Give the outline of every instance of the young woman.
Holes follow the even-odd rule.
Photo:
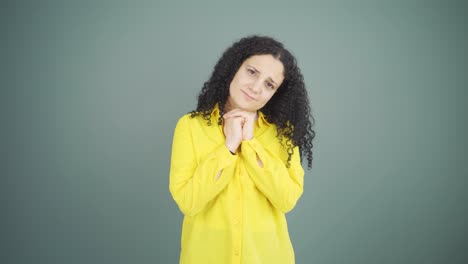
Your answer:
[[[294,251],[289,236],[285,214],[293,208],[303,192],[304,171],[300,159],[305,158],[310,169],[312,164],[312,139],[316,136],[312,128],[314,120],[311,114],[303,77],[292,54],[278,41],[270,37],[254,35],[241,39],[226,50],[217,63],[209,80],[205,82],[199,95],[197,109],[181,117],[175,127],[172,149],[169,190],[184,216],[181,242],[180,263],[201,264],[251,263],[284,264],[295,262]]]

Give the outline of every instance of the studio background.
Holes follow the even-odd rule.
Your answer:
[[[312,112],[316,120],[313,169],[306,171],[304,193],[294,210],[286,216],[298,263],[342,264],[385,263],[468,263],[467,242],[467,106],[467,5],[462,1],[191,1],[130,1],[3,1],[0,16],[2,69],[2,205],[1,263],[178,263],[182,217],[168,190],[170,155],[173,130],[179,117],[195,108],[197,95],[222,52],[235,41],[250,34],[263,34],[278,38],[297,58],[308,88]]]

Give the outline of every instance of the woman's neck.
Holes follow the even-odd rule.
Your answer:
[[[232,105],[229,101],[229,99],[224,106],[223,111],[221,113],[222,115],[229,112],[230,111],[236,108],[236,107]],[[257,120],[259,115],[258,116],[258,111],[255,111],[256,115],[255,117],[255,121]],[[244,111],[251,112],[253,111],[244,110]]]

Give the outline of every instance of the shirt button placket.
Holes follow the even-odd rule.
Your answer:
[[[240,263],[241,256],[242,238],[242,234],[241,230],[242,224],[242,212],[243,214],[242,206],[241,193],[240,182],[238,182],[238,192],[235,199],[235,213],[233,218],[232,221],[233,227],[232,225],[233,247],[233,263]]]
[[[235,219],[233,223],[233,251],[232,249],[233,257],[233,263],[240,263],[241,247],[241,234],[240,221],[236,219]]]

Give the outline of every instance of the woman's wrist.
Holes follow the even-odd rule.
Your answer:
[[[237,147],[235,148],[231,146],[230,146],[227,144],[225,144],[226,147],[232,155],[235,155],[237,150]]]

